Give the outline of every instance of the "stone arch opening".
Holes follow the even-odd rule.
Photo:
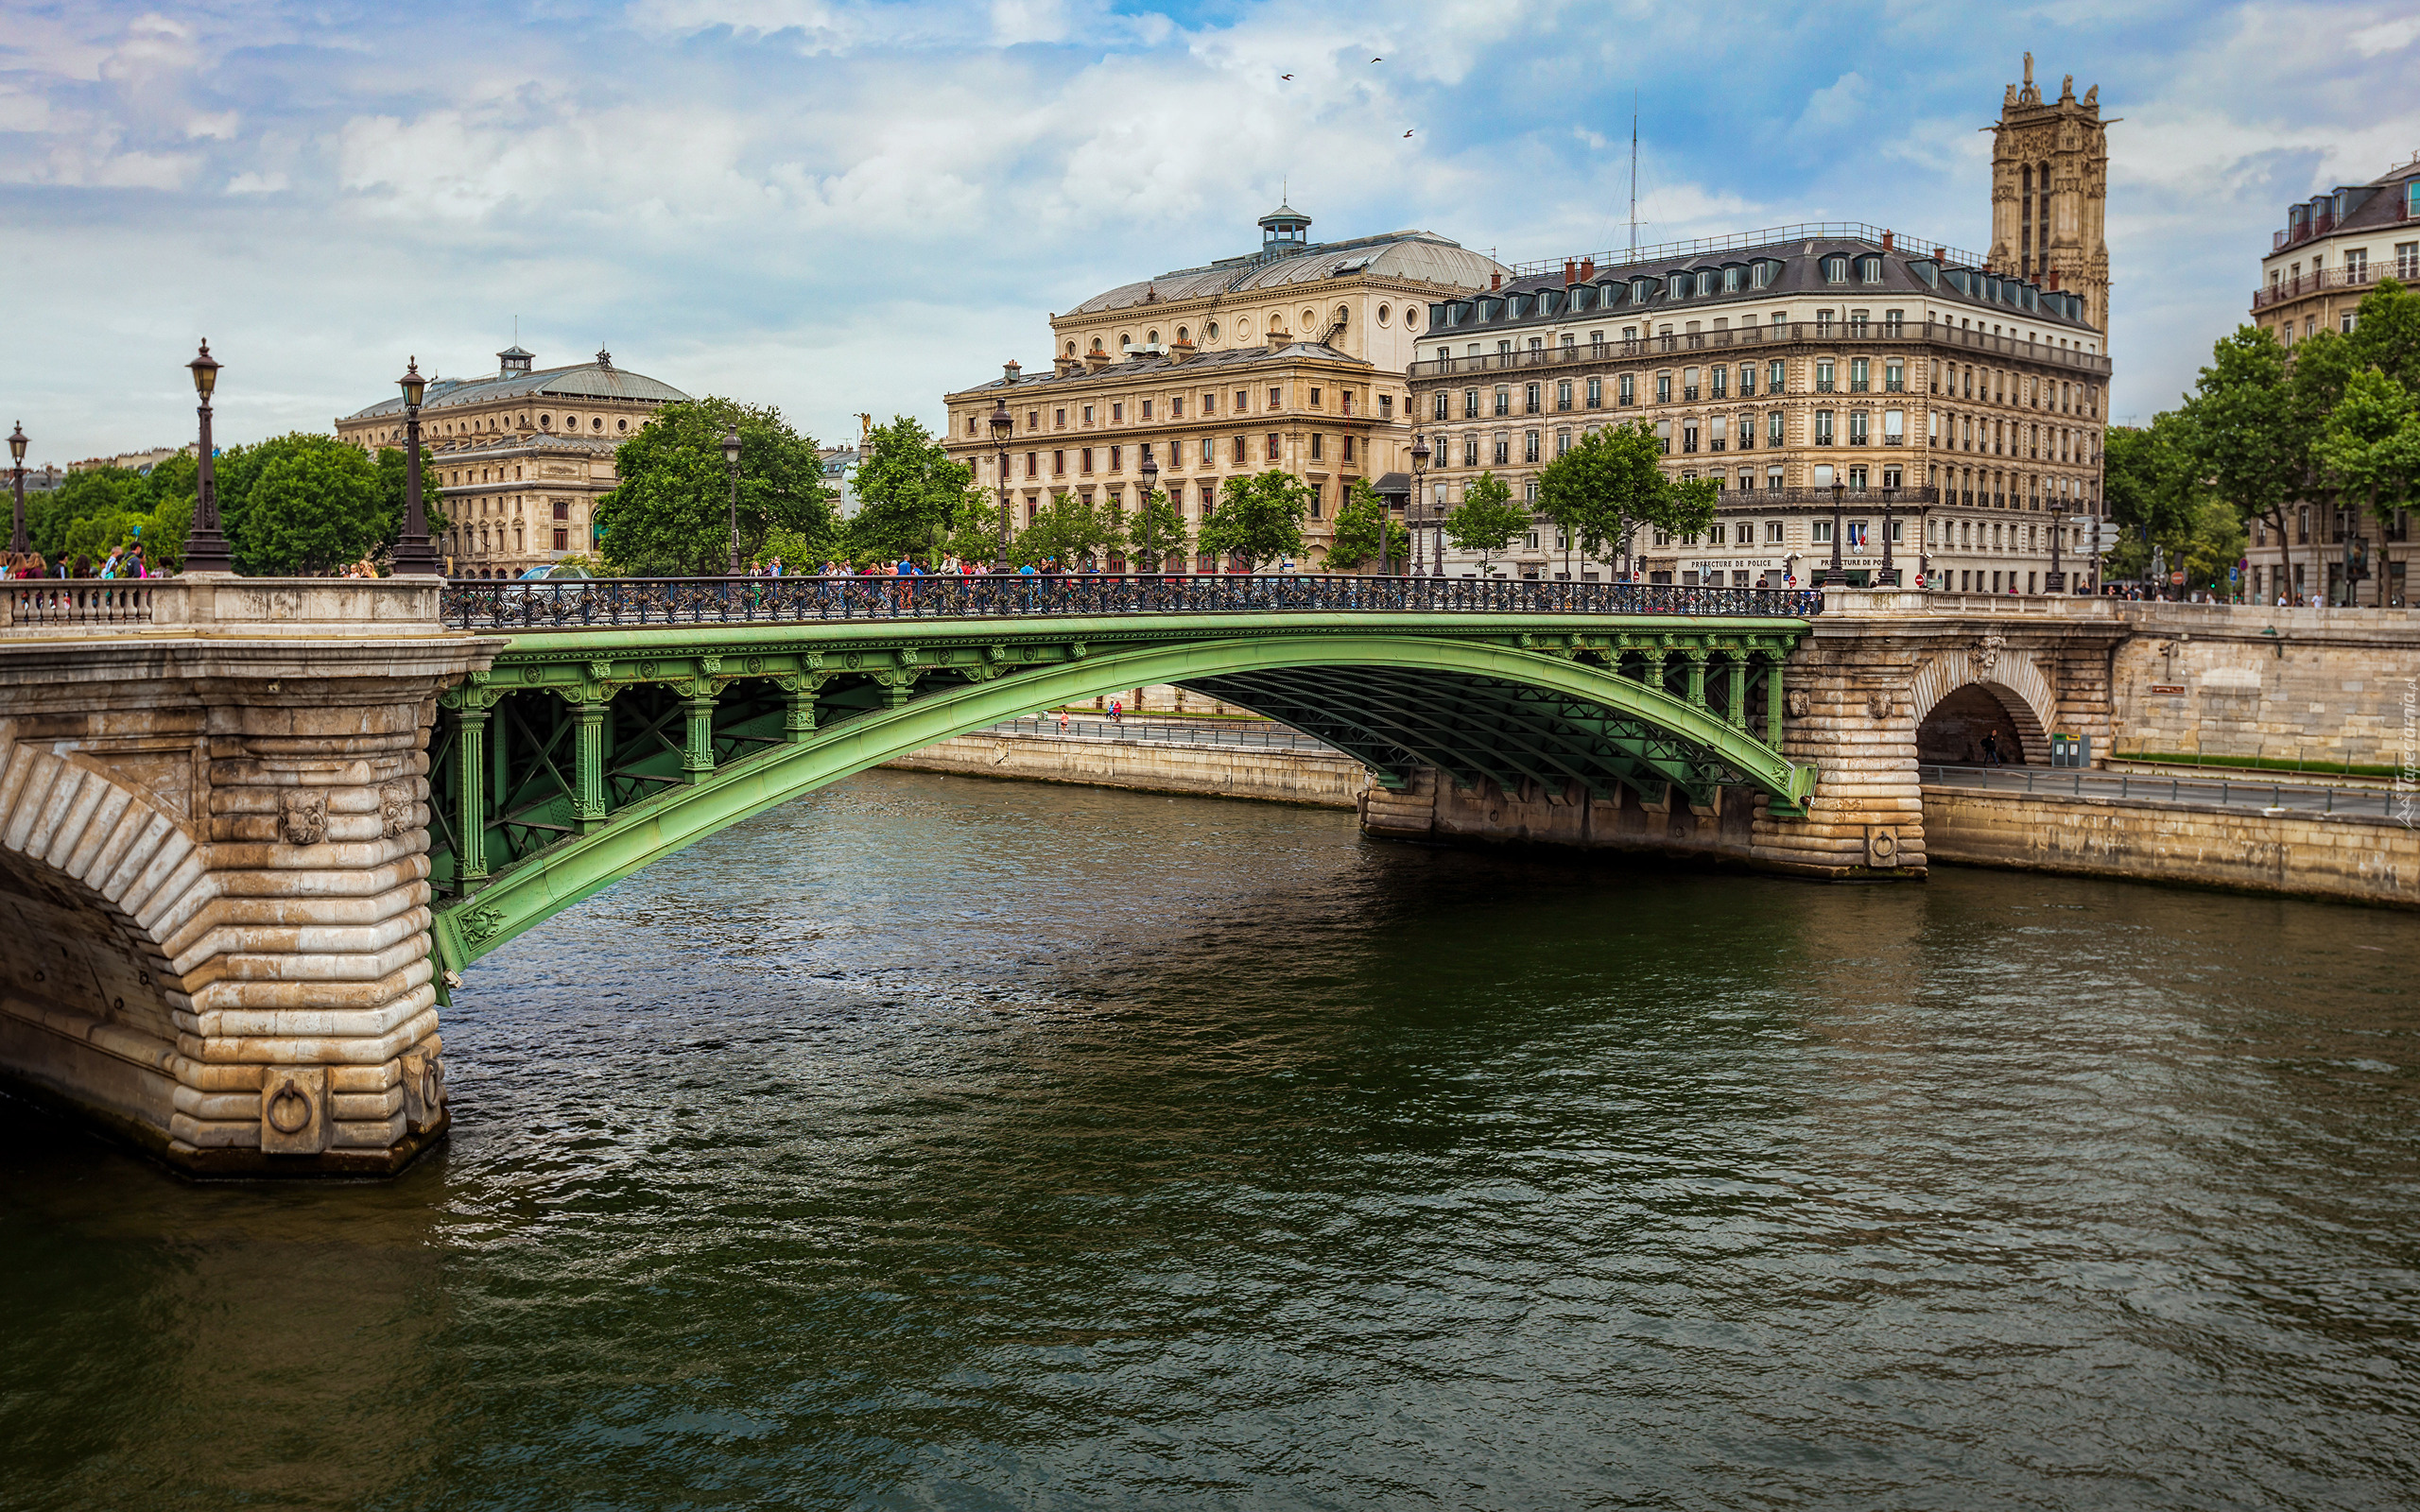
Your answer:
[[[2047,752],[2047,741],[2036,734],[2029,738],[2028,727],[2040,730],[2022,700],[1993,685],[1973,683],[1956,689],[1939,701],[1922,719],[1916,732],[1917,761],[1928,765],[1982,765],[1985,759],[1982,742],[1987,734],[1997,731],[1996,747],[2000,761],[2020,765]]]

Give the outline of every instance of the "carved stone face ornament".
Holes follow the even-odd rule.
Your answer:
[[[1972,680],[1979,681],[1995,673],[2000,652],[2006,644],[2004,637],[1996,633],[1987,633],[1979,639],[1969,655]]]
[[[327,802],[325,791],[310,788],[291,788],[282,795],[282,833],[286,843],[297,846],[318,845],[325,837]]]

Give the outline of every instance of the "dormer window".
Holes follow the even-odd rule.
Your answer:
[[[1656,285],[1653,280],[1644,276],[1632,279],[1630,285],[1630,296],[1634,302],[1644,303],[1653,297]]]
[[[1824,281],[1830,284],[1845,284],[1849,277],[1849,259],[1845,256],[1837,255],[1824,258],[1822,265]]]
[[[1685,299],[1689,293],[1690,280],[1688,275],[1684,273],[1674,273],[1668,276],[1666,293],[1668,298],[1674,300]]]
[[[1879,284],[1883,282],[1883,259],[1878,256],[1867,256],[1860,259],[1862,283],[1871,284]]]
[[[1751,266],[1751,286],[1759,290],[1771,284],[1775,265],[1766,261],[1760,261]]]

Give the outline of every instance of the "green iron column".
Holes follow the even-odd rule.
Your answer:
[[[691,783],[700,783],[711,776],[715,765],[713,742],[713,717],[717,702],[717,692],[713,683],[701,680],[692,685],[694,690],[683,700],[686,718],[686,738],[683,760],[684,779]]]
[[[1744,730],[1747,727],[1746,692],[1747,684],[1747,657],[1745,652],[1734,651],[1730,656],[1728,666],[1729,674],[1727,719],[1734,727]]]
[[[574,816],[580,832],[589,833],[602,827],[608,818],[609,805],[605,785],[606,738],[610,704],[602,701],[575,704],[575,791],[573,797]]]
[[[1784,675],[1784,658],[1782,654],[1768,652],[1766,659],[1767,671],[1766,685],[1766,744],[1775,751],[1783,749]]]
[[[491,715],[487,709],[466,707],[457,711],[457,774],[456,813],[457,881],[461,885],[488,876],[485,849],[487,732]]]
[[[819,680],[803,678],[783,678],[777,683],[783,696],[783,736],[787,744],[802,744],[811,739],[815,727]]]
[[[1705,679],[1708,653],[1702,647],[1693,647],[1681,652],[1687,662],[1686,701],[1694,707],[1703,710],[1707,708]]]

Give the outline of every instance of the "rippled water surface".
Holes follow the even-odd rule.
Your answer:
[[[10,1280],[0,1373],[0,1503],[25,1507],[2380,1507],[2411,1505],[2420,1418],[2420,919],[2303,903],[1998,874],[1944,871],[1924,886],[1842,887],[1367,845],[1338,813],[877,773],[796,803],[631,879],[474,969],[446,1023],[458,1121],[449,1147],[391,1184],[191,1186],[0,1102],[0,1266]]]

